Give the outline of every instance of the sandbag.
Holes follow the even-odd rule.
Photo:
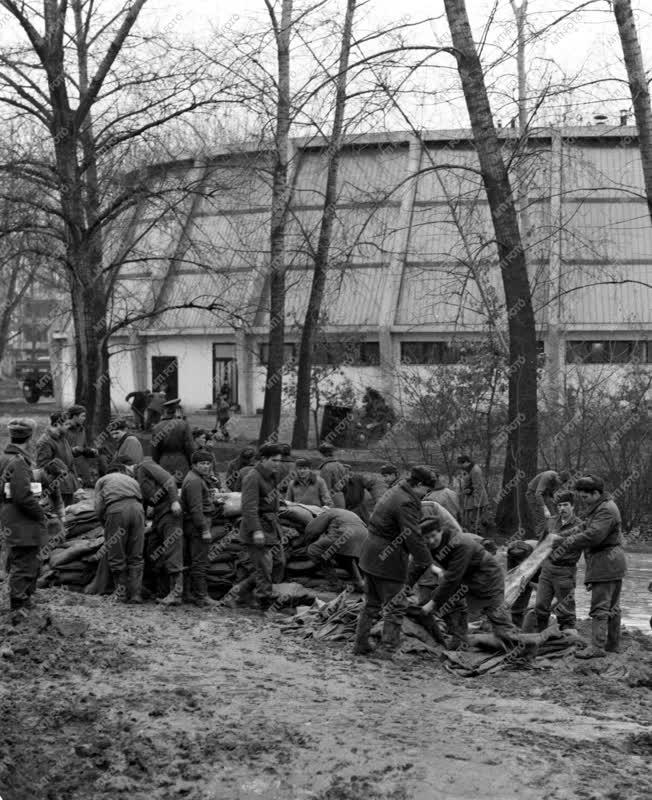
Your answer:
[[[279,521],[303,531],[308,524],[323,510],[317,507],[285,501],[285,505],[279,509]]]
[[[85,539],[77,541],[62,549],[57,549],[52,552],[49,561],[51,566],[55,568],[59,568],[63,565],[76,560],[80,560],[82,556],[91,554],[97,551],[104,543],[104,535],[91,540]]]
[[[296,576],[312,574],[319,568],[314,562],[308,559],[294,559],[287,562],[285,570],[287,576]]]
[[[207,572],[207,576],[215,576],[222,577],[228,574],[234,573],[234,562],[222,562],[216,561],[211,563],[210,562]]]

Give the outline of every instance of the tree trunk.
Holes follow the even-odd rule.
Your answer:
[[[284,363],[285,309],[285,237],[290,195],[290,189],[288,180],[290,115],[290,38],[292,22],[292,0],[283,0],[281,20],[279,29],[270,8],[276,35],[278,66],[278,93],[272,195],[270,246],[270,327],[269,352],[262,421],[259,436],[260,443],[278,440],[282,400],[282,386]]]
[[[458,67],[494,226],[507,308],[510,351],[508,435],[503,476],[503,488],[498,508],[497,521],[504,534],[522,530],[526,515],[524,496],[527,481],[537,470],[537,391],[535,323],[525,259],[518,224],[517,213],[508,176],[492,117],[480,61],[473,40],[464,0],[444,0],[453,45],[457,51]]]
[[[336,80],[336,97],[332,132],[327,151],[327,178],[317,250],[315,257],[311,290],[302,332],[299,353],[294,427],[292,441],[292,447],[303,449],[308,448],[310,420],[311,378],[314,341],[318,326],[327,275],[329,253],[336,210],[337,186],[346,99],[347,77],[352,28],[356,0],[348,0],[342,35],[338,72]]]
[[[649,89],[641,50],[630,0],[614,0],[614,12],[619,31],[632,99],[639,139],[639,145],[642,161],[645,186],[649,214],[652,220],[652,112]]]

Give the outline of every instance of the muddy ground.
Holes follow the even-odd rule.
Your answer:
[[[588,664],[571,659],[545,671],[516,671],[467,680],[449,674],[435,657],[407,656],[397,663],[353,659],[348,644],[309,643],[246,611],[120,607],[105,598],[85,597],[56,589],[39,592],[40,604],[29,620],[13,625],[8,614],[0,618],[0,791],[3,800],[127,800],[241,800],[424,800],[462,798],[649,799],[652,795],[651,683],[652,639],[641,634],[627,635],[624,654]]]

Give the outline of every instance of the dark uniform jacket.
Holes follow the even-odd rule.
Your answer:
[[[211,530],[211,522],[213,510],[209,484],[205,477],[191,469],[184,478],[181,489],[181,502],[185,524],[192,527],[200,535]]]
[[[185,420],[173,418],[162,420],[154,426],[152,434],[152,459],[176,478],[179,484],[190,469],[192,453],[195,449],[190,426]]]
[[[153,518],[155,523],[170,510],[172,503],[179,501],[179,495],[174,477],[151,459],[147,458],[136,467],[134,475],[141,489],[144,505],[153,507]]]
[[[370,516],[367,508],[366,501],[365,491],[370,493],[374,506],[380,499],[386,490],[386,486],[380,477],[372,477],[371,475],[360,473],[351,473],[344,487],[345,507],[358,515],[365,523],[369,521]]]
[[[529,483],[527,487],[527,493],[536,500],[537,504],[543,509],[546,505],[545,501],[548,500],[549,502],[553,499],[555,491],[561,487],[562,482],[557,472],[553,470],[546,470],[536,475]]]
[[[436,608],[440,608],[451,598],[459,592],[457,600],[462,601],[467,594],[483,600],[494,598],[504,593],[504,576],[498,561],[483,547],[481,537],[465,532],[444,532],[439,546],[431,550],[431,554],[435,560],[445,571],[433,596]]]
[[[626,562],[621,529],[621,515],[616,503],[603,494],[594,504],[588,507],[582,515],[583,526],[580,532],[569,537],[566,541],[568,551],[580,552],[584,550],[586,565],[585,584],[621,580],[626,575]]]
[[[228,463],[225,480],[226,486],[230,491],[238,492],[242,490],[242,482],[246,474],[254,468],[253,464],[249,462],[244,465],[240,456],[238,456]]]
[[[458,495],[454,490],[438,482],[438,485],[426,496],[425,500],[436,502],[452,515],[457,522],[461,522],[460,504]]]
[[[252,544],[254,531],[264,531],[266,545],[274,545],[280,541],[280,526],[278,521],[279,497],[274,474],[258,464],[247,473],[242,482],[242,517],[240,531],[240,540],[246,544]]]
[[[551,569],[558,571],[563,568],[567,571],[574,573],[578,562],[581,555],[581,551],[576,549],[568,549],[565,545],[566,541],[571,537],[581,532],[582,528],[582,522],[578,517],[573,514],[564,524],[559,516],[554,519],[552,532],[563,537],[562,541],[555,544],[550,554],[543,564],[541,569],[547,571]]]
[[[290,456],[283,456],[278,466],[278,470],[276,477],[277,485],[281,494],[284,495],[288,488],[291,481],[297,477],[296,468],[296,460]]]
[[[344,494],[343,490],[347,479],[347,472],[343,465],[337,460],[333,458],[328,458],[319,466],[320,475],[324,480],[333,499],[334,506],[345,508]]]
[[[31,459],[24,449],[16,444],[8,444],[0,461],[3,498],[0,507],[0,521],[8,533],[7,542],[9,546],[25,547],[45,545],[47,537],[46,515],[37,498],[31,491],[32,473]],[[12,498],[7,500],[4,496],[4,484],[9,486]]]
[[[369,535],[362,549],[360,560],[360,568],[371,575],[393,581],[404,583],[408,580],[408,558],[413,555],[415,571],[423,571],[432,564],[432,559],[420,531],[421,507],[420,499],[413,491],[407,481],[401,480],[398,485],[385,492],[374,509],[369,522]]]
[[[56,458],[63,462],[67,470],[67,474],[59,478],[59,487],[62,494],[72,494],[80,487],[77,479],[72,448],[68,439],[63,431],[55,433],[48,429],[36,442],[36,466],[42,470],[50,461]]]

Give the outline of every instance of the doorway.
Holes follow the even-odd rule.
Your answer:
[[[213,344],[213,403],[215,403],[223,387],[228,387],[228,400],[230,405],[239,405],[238,390],[238,373],[237,362],[234,356],[226,354],[227,346],[233,353],[233,346],[221,344]]]
[[[166,395],[166,400],[174,399],[178,397],[179,386],[178,377],[178,361],[177,357],[167,356],[151,356],[151,363],[152,385],[152,391],[159,391],[163,384],[167,384]]]

